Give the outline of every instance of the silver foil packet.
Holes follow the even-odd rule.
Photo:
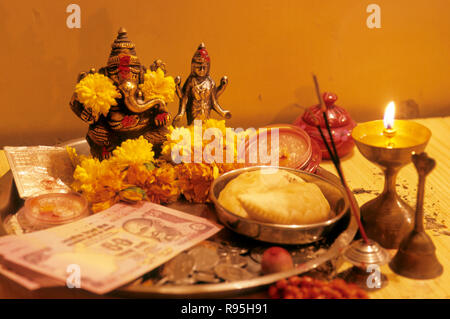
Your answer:
[[[65,193],[70,192],[70,186],[73,181],[73,175],[74,169],[68,153],[66,149],[62,147],[44,146],[29,146],[13,147],[5,146],[4,150],[12,172],[17,188],[20,197],[24,199],[35,196],[48,193]]]

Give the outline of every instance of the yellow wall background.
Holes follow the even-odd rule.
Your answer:
[[[0,76],[1,116],[0,133],[0,146],[15,145],[51,144],[86,135],[87,126],[72,113],[68,105],[79,72],[104,66],[110,52],[110,46],[120,26],[126,27],[142,62],[148,66],[158,57],[166,61],[169,75],[181,75],[183,80],[189,75],[191,58],[199,43],[204,41],[212,59],[211,74],[217,83],[224,74],[229,77],[229,86],[220,99],[222,106],[232,111],[233,117],[227,124],[234,127],[257,127],[276,122],[292,122],[296,116],[302,113],[302,108],[316,103],[311,76],[312,71],[318,75],[322,90],[335,91],[339,97],[338,104],[346,108],[357,121],[380,119],[388,102],[392,100],[399,102],[411,99],[418,103],[422,117],[450,115],[450,0],[323,0],[319,1],[287,0],[248,0],[244,1],[192,0],[177,1],[165,0],[130,0],[10,1],[0,0],[1,71]],[[370,29],[366,26],[367,6],[376,2],[381,8],[381,29]],[[66,8],[71,2],[81,6],[81,29],[68,29]],[[169,105],[172,115],[176,114],[178,103],[174,102]]]

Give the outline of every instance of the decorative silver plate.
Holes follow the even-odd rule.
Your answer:
[[[352,241],[357,231],[357,223],[348,211],[323,240],[309,245],[283,245],[292,255],[296,267],[288,271],[267,275],[263,275],[260,271],[260,259],[264,249],[276,245],[266,243],[239,235],[224,227],[219,233],[202,243],[177,256],[170,261],[145,275],[134,282],[113,292],[112,295],[131,297],[168,297],[172,298],[189,297],[193,298],[216,297],[228,297],[246,294],[260,290],[282,278],[307,273],[329,278],[334,276],[342,252]],[[8,234],[4,224],[6,219],[17,212],[24,204],[18,193],[10,170],[0,180],[0,235]],[[213,204],[192,204],[181,200],[168,206],[188,213],[218,222]],[[62,146],[71,146],[75,148],[78,154],[89,154],[89,146],[83,138],[66,142]],[[335,183],[339,183],[338,177],[319,167],[316,174]]]

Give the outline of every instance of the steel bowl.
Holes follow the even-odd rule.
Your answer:
[[[242,235],[264,242],[279,244],[309,244],[320,240],[326,237],[331,231],[339,220],[349,212],[349,201],[342,186],[332,181],[317,175],[299,170],[289,168],[264,166],[257,166],[238,169],[226,173],[217,178],[212,184],[209,195],[214,205],[219,221],[228,228],[233,231]],[[308,182],[315,183],[321,190],[330,205],[330,218],[323,222],[313,224],[297,225],[274,224],[257,221],[239,216],[228,210],[219,203],[218,198],[220,193],[230,181],[245,172],[257,170],[275,169],[285,170],[298,176]]]

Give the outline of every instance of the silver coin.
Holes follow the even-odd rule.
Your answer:
[[[220,256],[224,256],[228,255],[228,251],[226,247],[222,244],[218,242],[214,241],[205,241],[204,243],[203,241],[205,247],[212,248],[214,247],[216,250],[218,255]]]
[[[325,251],[326,253],[326,250],[316,250],[316,248],[312,246],[304,248],[303,248],[290,251],[294,264],[295,265],[299,265],[306,262],[311,260],[317,257],[317,253],[320,252],[319,254],[324,252]]]
[[[239,243],[232,241],[228,241],[223,240],[219,241],[220,244],[221,245],[227,249],[230,253],[245,254],[248,252],[248,249],[244,247],[239,246]]]
[[[221,263],[225,263],[235,265],[241,267],[245,267],[247,264],[247,258],[240,255],[231,254],[221,259]]]
[[[312,259],[309,255],[308,253],[304,252],[296,251],[292,251],[291,254],[294,265],[298,265],[306,262]]]
[[[262,257],[262,256],[264,252],[267,248],[262,246],[258,246],[258,247],[253,248],[250,253],[250,256],[252,260],[258,263],[261,263]]]
[[[159,286],[163,285],[168,282],[169,282],[169,278],[167,277],[163,277],[154,284],[155,286]]]
[[[294,266],[298,266],[307,262],[311,260],[312,259],[302,256],[293,256],[292,260],[294,265]]]
[[[227,249],[231,254],[238,254],[242,255],[247,253],[248,251],[248,249],[246,248],[235,246],[228,246]]]
[[[203,242],[205,247],[210,248],[215,248],[216,251],[219,256],[225,256],[229,253],[226,247],[223,245],[217,242],[211,241],[206,241],[204,242]]]
[[[248,258],[247,263],[246,269],[253,274],[258,275],[260,275],[262,269],[261,268],[261,264],[258,263],[253,260],[254,259]]]
[[[314,254],[315,250],[316,249],[312,246],[308,247],[300,248],[287,250],[291,253],[291,255],[294,257],[299,255],[304,256],[311,256]]]
[[[219,263],[219,256],[215,248],[209,248],[202,246],[197,246],[192,249],[187,253],[195,259],[195,264],[194,269],[198,271],[206,271],[211,269]]]
[[[221,246],[217,249],[217,252],[220,257],[224,257],[228,256],[229,252],[228,251],[225,247]]]
[[[163,277],[167,277],[168,280],[173,282],[182,280],[186,278],[193,272],[195,264],[195,258],[185,253],[182,253],[175,257],[165,264],[163,268],[161,273]]]
[[[214,273],[204,272],[196,272],[193,276],[193,277],[197,282],[210,283],[216,283],[220,282],[220,279],[216,277]]]
[[[254,277],[254,275],[242,268],[235,265],[227,264],[220,264],[215,267],[215,269],[216,275],[224,280],[234,282],[232,281],[237,281],[246,280]]]
[[[174,282],[175,285],[191,285],[196,283],[196,279],[193,277],[188,277],[175,281]]]
[[[204,246],[213,246],[217,248],[221,247],[222,245],[219,243],[215,241],[207,240],[202,243],[206,245]]]
[[[215,276],[215,273],[214,268],[211,268],[211,269],[200,271],[195,271],[195,273],[193,274],[199,273],[206,274],[210,275]]]

